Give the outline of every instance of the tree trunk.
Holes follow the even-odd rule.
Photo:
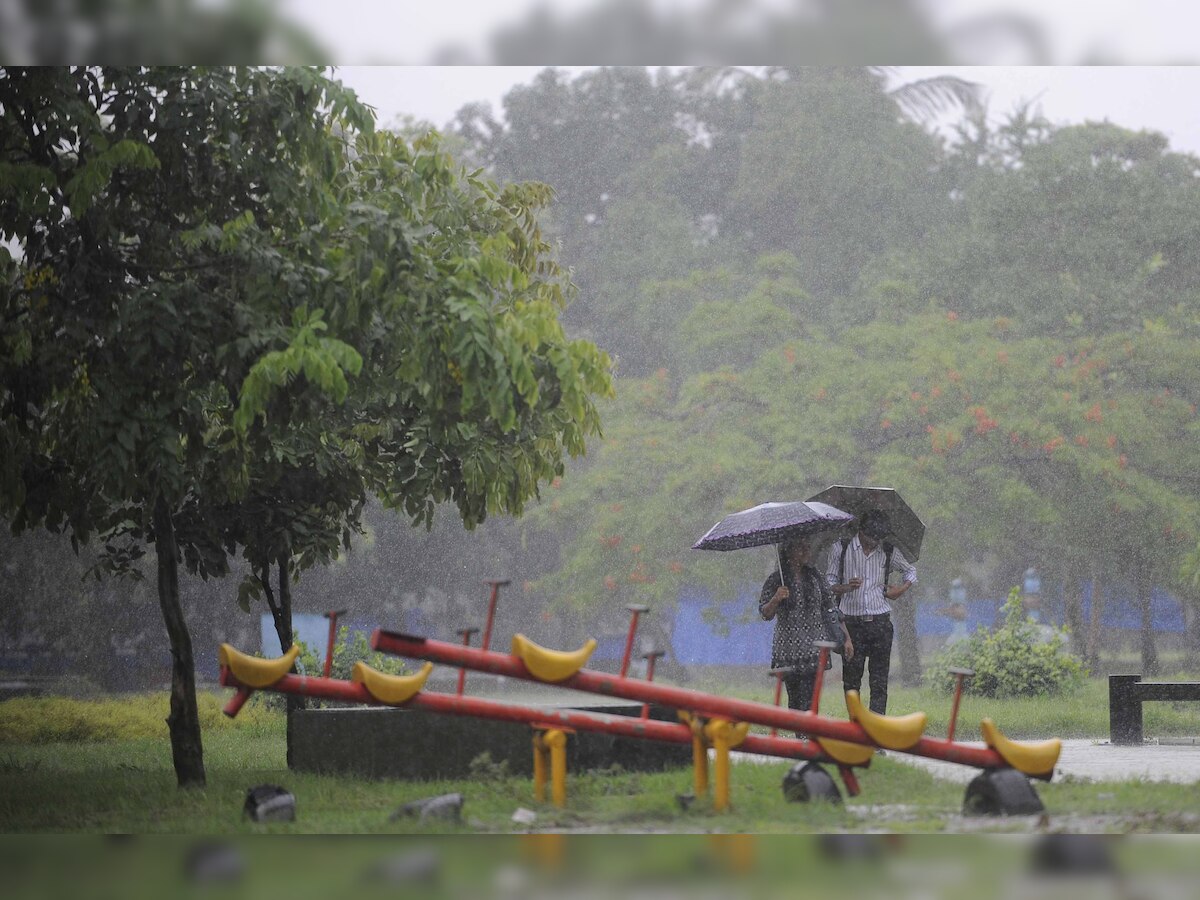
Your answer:
[[[1140,639],[1141,673],[1145,676],[1153,676],[1159,674],[1159,665],[1152,619],[1152,580],[1148,576],[1143,562],[1139,559],[1136,563],[1135,581],[1140,607],[1141,616]]]
[[[1189,594],[1184,596],[1183,603],[1183,610],[1185,618],[1184,652],[1183,665],[1185,671],[1194,674],[1200,673],[1200,604],[1194,595]]]
[[[1084,624],[1082,614],[1082,585],[1078,561],[1073,561],[1064,566],[1063,590],[1064,612],[1064,623],[1070,634],[1070,647],[1076,655],[1084,656],[1086,652],[1085,643]]]
[[[292,643],[293,625],[293,607],[290,583],[289,561],[286,554],[281,554],[278,560],[279,580],[279,601],[283,620],[289,636],[288,641],[289,649]],[[305,699],[301,696],[289,694],[285,696],[286,710],[286,763],[290,770],[293,760],[293,714],[298,710],[305,709]]]
[[[902,684],[909,686],[919,686],[922,681],[922,674],[919,643],[916,626],[915,601],[911,589],[891,604],[895,615],[897,640],[900,659],[900,679]]]
[[[281,555],[278,562],[279,574],[279,589],[278,598],[272,589],[270,580],[271,570],[268,563],[259,577],[269,607],[282,652],[286,654],[292,648],[294,631],[292,603],[289,572],[286,555]],[[295,710],[304,708],[303,699],[289,694],[285,698],[286,720],[286,764],[290,769],[293,759],[293,742],[292,715]],[[292,671],[296,672],[296,667],[292,666]]]
[[[1098,674],[1100,664],[1101,624],[1104,606],[1103,595],[1103,586],[1101,580],[1099,559],[1093,559],[1091,569],[1091,601],[1085,660],[1089,671],[1093,674]]]
[[[178,570],[178,552],[171,513],[165,499],[160,495],[154,505],[154,521],[159,601],[171,648],[172,662],[172,683],[168,723],[174,766],[179,787],[203,787],[206,783],[201,733],[195,689],[194,664],[190,637],[180,601]]]

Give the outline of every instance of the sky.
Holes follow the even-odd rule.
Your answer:
[[[899,77],[907,81],[948,72],[982,84],[988,98],[991,119],[1000,120],[1023,100],[1032,100],[1053,123],[1108,120],[1127,128],[1159,130],[1170,139],[1172,148],[1200,155],[1200,120],[1187,98],[1200,96],[1200,67],[1174,66],[1148,67],[979,67],[955,66],[947,67],[901,67]],[[465,102],[488,101],[498,113],[503,95],[516,84],[529,83],[541,67],[433,66],[365,67],[339,66],[334,74],[378,110],[380,121],[384,126],[407,114],[443,127]]]
[[[1140,0],[1136,5],[1124,0],[917,0],[934,28],[947,35],[963,24],[1006,16],[1022,16],[1039,26],[1051,63],[1068,64],[1103,57],[1109,61],[1145,63],[1196,59],[1196,27],[1200,20],[1200,10],[1194,0]],[[283,12],[311,29],[339,61],[369,64],[381,62],[428,63],[438,50],[452,44],[484,53],[488,38],[497,27],[519,21],[535,7],[551,8],[558,17],[577,15],[606,0],[440,0],[436,4],[378,0],[279,0]],[[1012,58],[1014,46],[971,45],[969,61],[1000,64],[1030,61]],[[641,0],[647,6],[660,12],[697,10],[711,0]],[[804,0],[743,0],[744,7],[788,12],[805,6]]]

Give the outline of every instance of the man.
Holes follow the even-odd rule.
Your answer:
[[[831,591],[839,600],[845,626],[855,651],[843,660],[843,689],[860,691],[864,669],[869,666],[868,680],[870,692],[869,709],[880,714],[886,713],[891,651],[894,633],[889,602],[903,595],[917,580],[916,568],[905,559],[899,549],[883,542],[890,531],[890,524],[884,512],[873,510],[861,516],[857,536],[833,544],[830,549],[826,577]],[[893,571],[903,573],[903,584],[889,587],[886,580]]]

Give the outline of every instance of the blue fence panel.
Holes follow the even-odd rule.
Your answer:
[[[773,623],[762,621],[757,612],[758,586],[743,588],[737,600],[716,604],[717,622],[710,622],[714,605],[711,595],[694,589],[681,595],[676,613],[672,637],[672,653],[677,662],[686,665],[756,665],[769,666]]]

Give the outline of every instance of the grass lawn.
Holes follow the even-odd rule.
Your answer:
[[[963,789],[888,757],[876,759],[859,777],[864,792],[841,806],[787,803],[779,785],[789,763],[737,764],[732,777],[733,812],[717,815],[704,797],[684,811],[675,797],[690,791],[691,773],[686,769],[662,773],[568,773],[568,808],[535,805],[528,778],[434,782],[381,781],[293,773],[286,770],[282,715],[254,704],[232,723],[217,713],[222,696],[205,695],[202,702],[208,788],[181,792],[175,788],[163,718],[166,700],[158,696],[97,701],[25,700],[0,703],[0,830],[7,832],[56,831],[213,834],[274,832],[371,833],[499,833],[525,830],[510,819],[518,806],[537,810],[535,829],[612,832],[737,832],[780,833],[885,830],[904,833],[1029,830],[1029,820],[973,820],[960,817]],[[1070,830],[1134,832],[1199,830],[1195,789],[1157,783],[1096,784],[1067,782],[1036,785],[1054,823]],[[1089,682],[1073,700],[964,701],[960,735],[972,739],[980,716],[991,715],[1012,737],[1101,736],[1107,726],[1104,682]],[[298,821],[292,824],[252,825],[240,817],[246,788],[259,783],[280,783],[297,796]],[[459,790],[466,796],[463,823],[420,825],[412,818],[390,819],[391,813],[408,800]],[[1147,734],[1200,734],[1200,709],[1147,703]],[[891,709],[899,713],[921,708],[931,713],[930,735],[945,728],[945,698],[898,689]]]

